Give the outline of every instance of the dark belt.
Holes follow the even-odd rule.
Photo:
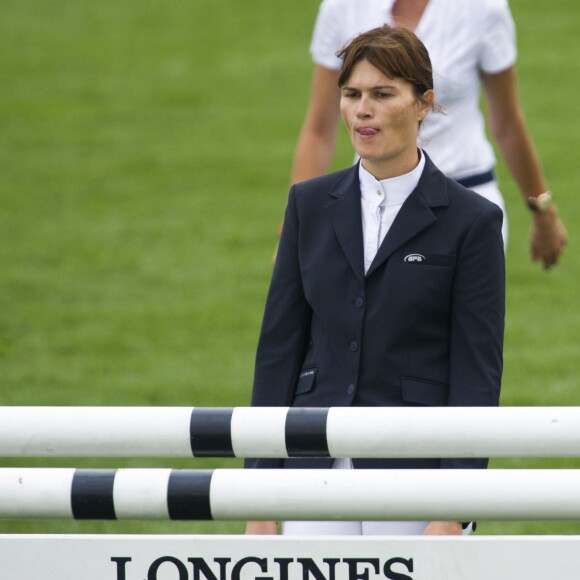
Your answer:
[[[496,179],[494,170],[492,169],[485,172],[478,174],[473,175],[463,178],[454,180],[463,186],[467,188],[471,188],[476,186],[485,184],[493,181]]]

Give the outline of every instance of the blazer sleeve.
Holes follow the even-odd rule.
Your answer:
[[[305,297],[301,274],[299,255],[299,241],[300,231],[296,200],[295,185],[290,191],[283,228],[265,308],[257,350],[251,404],[253,406],[290,406],[298,376],[305,354],[310,336],[311,309]],[[281,460],[246,460],[246,467],[278,467]]]
[[[449,406],[499,406],[499,400],[503,362],[503,346],[505,299],[505,266],[504,249],[501,231],[503,215],[498,206],[490,205],[477,217],[467,235],[459,253],[452,296],[450,361]],[[441,468],[486,468],[488,459],[443,459]]]

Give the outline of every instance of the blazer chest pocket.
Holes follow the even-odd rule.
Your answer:
[[[318,368],[314,367],[301,370],[298,379],[295,391],[295,395],[303,394],[309,392],[313,389]]]
[[[447,406],[448,402],[448,389],[446,385],[407,377],[402,377],[402,398],[406,402],[429,406]]]

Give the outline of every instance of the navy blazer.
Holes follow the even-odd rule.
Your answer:
[[[501,379],[505,292],[504,251],[501,231],[502,213],[499,207],[443,175],[426,156],[426,165],[417,186],[401,208],[366,275],[364,271],[361,208],[358,166],[292,186],[257,349],[252,406],[330,407],[335,406],[498,406]],[[486,467],[487,459],[442,459],[400,460],[354,459],[354,467],[407,468],[461,468]],[[284,460],[284,467],[329,467],[331,459]],[[248,460],[249,467],[281,467],[281,460]]]

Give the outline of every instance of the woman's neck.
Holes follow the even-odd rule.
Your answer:
[[[414,147],[414,150],[409,152],[405,155],[389,161],[382,160],[360,159],[364,168],[379,181],[396,177],[409,173],[416,168],[421,158],[419,149]]]

